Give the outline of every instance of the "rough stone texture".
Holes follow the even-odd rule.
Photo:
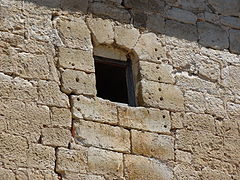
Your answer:
[[[54,127],[55,126],[71,127],[72,119],[71,111],[69,109],[61,108],[52,107],[51,109],[52,115],[52,119],[51,123]]]
[[[111,126],[103,124],[86,121],[80,120],[82,121],[76,122],[74,123],[74,127],[76,130],[76,140],[84,145],[91,145],[102,148],[122,152],[129,152],[130,150],[130,134],[128,130],[118,127]]]
[[[184,10],[176,8],[171,8],[173,9],[168,10],[166,13],[167,18],[171,19],[185,23],[191,24],[195,24],[197,20],[197,16],[191,12],[189,11]]]
[[[240,42],[239,44],[240,40],[240,30],[231,30],[229,31],[230,35],[230,51],[234,53],[240,53]]]
[[[153,157],[162,160],[173,160],[174,158],[174,138],[170,136],[154,134],[145,132],[145,133],[139,132],[141,131],[132,130],[131,133],[132,146],[132,150],[134,154],[145,155],[143,156]]]
[[[152,179],[159,180],[169,180],[173,178],[173,174],[169,168],[167,166],[156,160],[147,158],[140,156],[128,155],[124,155],[124,161],[126,169],[125,172],[129,180],[133,180],[137,179],[146,180]]]
[[[164,33],[165,29],[165,22],[163,16],[159,14],[151,14],[153,15],[148,15],[146,25],[147,29],[150,29],[148,30],[153,31],[159,33]]]
[[[65,70],[62,74],[62,88],[61,86],[62,91],[66,93],[67,94],[71,94],[71,93],[75,94],[94,95],[96,94],[95,85],[95,77],[93,73],[86,73],[82,71],[72,70]]]

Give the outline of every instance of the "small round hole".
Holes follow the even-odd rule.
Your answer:
[[[162,89],[160,88],[157,90],[162,91]]]
[[[164,125],[164,128],[167,128],[167,125]]]
[[[157,57],[157,60],[160,60],[160,57]]]
[[[157,47],[156,49],[155,47],[155,51],[158,51]]]
[[[161,79],[161,77],[158,77],[159,82]]]
[[[80,98],[77,98],[77,101],[80,101]]]
[[[160,97],[160,100],[163,101],[163,97]]]
[[[82,109],[78,108],[76,109],[79,111]]]
[[[75,64],[73,63],[70,65],[75,66]]]
[[[166,116],[164,115],[161,117],[166,118]]]
[[[157,66],[156,69],[159,69],[161,67]]]
[[[77,82],[79,82],[79,78],[77,76],[76,81]]]

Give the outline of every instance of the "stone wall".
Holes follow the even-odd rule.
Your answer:
[[[49,180],[61,179],[68,180],[82,179],[87,180],[192,180],[240,179],[240,156],[238,152],[240,145],[240,46],[239,41],[240,33],[240,0],[210,0],[206,1],[168,0],[164,1],[144,0],[89,0],[67,0],[0,0],[0,153],[0,177],[4,180],[44,179]],[[134,78],[138,107],[130,107],[124,104],[112,102],[97,97],[93,54],[123,60],[129,56],[133,62]]]

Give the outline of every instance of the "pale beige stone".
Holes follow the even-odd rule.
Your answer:
[[[117,115],[117,108],[116,104],[111,102],[107,100],[104,100],[100,98],[90,98],[83,96],[79,95],[81,96],[71,96],[72,108],[72,110],[74,118],[78,118],[79,119],[83,118],[87,120],[91,120],[96,121],[103,122],[111,124],[117,124],[118,120]]]
[[[127,27],[121,26],[115,26],[114,29],[115,37],[115,41],[118,46],[125,48],[129,50],[131,50],[135,45],[140,35],[139,30],[138,30],[134,28]]]
[[[105,180],[105,178],[103,176],[95,175],[79,174],[70,172],[66,172],[66,174],[64,174],[63,180],[71,180],[75,179],[84,180]]]
[[[99,44],[107,44],[109,45],[113,43],[114,41],[114,35],[113,26],[111,21],[106,19],[107,20],[104,20],[100,18],[88,18],[87,21],[88,26],[91,31],[93,35],[93,37],[94,43]]]
[[[184,96],[185,102],[185,106],[187,111],[198,113],[204,113],[206,109],[206,101],[204,97],[203,93],[198,92],[194,91],[189,91],[185,92]]]
[[[159,107],[157,108],[167,109],[175,111],[179,111],[184,110],[184,101],[183,94],[179,88],[177,86],[155,82],[141,80],[141,87],[142,89],[140,97],[140,101],[141,105],[153,107]]]
[[[11,170],[0,168],[0,176],[2,180],[15,180],[15,176],[13,172]]]
[[[153,157],[162,160],[173,160],[174,158],[174,138],[170,136],[164,135],[160,135],[152,133],[136,131],[137,130],[131,130],[131,134],[132,148],[133,153],[149,157]]]
[[[127,52],[121,49],[116,48],[102,45],[100,45],[95,47],[94,48],[94,55],[97,56],[103,57],[111,59],[119,60],[123,61],[127,61]]]
[[[57,152],[56,171],[57,172],[61,174],[65,174],[67,172],[86,173],[87,169],[88,169],[87,164],[87,148],[83,147],[82,146],[81,150],[71,150],[63,148],[59,148]]]
[[[179,150],[177,150],[175,151],[176,155],[176,161],[184,162],[187,163],[191,163],[192,158],[192,154],[188,152]]]
[[[213,180],[219,179],[217,180],[230,180],[233,178],[229,175],[228,175],[225,173],[221,171],[211,169],[208,167],[207,167],[203,169],[201,173],[202,174],[202,178],[204,179]]]
[[[171,128],[174,129],[178,129],[183,128],[184,113],[180,112],[171,112]]]
[[[59,19],[57,23],[58,24],[58,28],[65,44],[67,47],[79,49],[84,50],[91,50],[92,48],[91,38],[89,29],[87,27],[86,23],[80,18],[74,18],[76,19],[67,20],[63,20]]]
[[[71,94],[71,93],[75,94],[79,94],[92,95],[92,96],[96,94],[95,79],[95,75],[92,73],[89,74],[81,71],[71,70],[65,70],[62,74],[62,91],[66,93],[67,94]]]
[[[59,86],[56,82],[50,81],[40,81],[36,84],[38,88],[38,90],[39,96],[38,101],[40,104],[51,105],[49,106],[65,107],[69,107],[69,101],[68,96],[60,91],[60,87]]]
[[[115,179],[122,178],[123,176],[123,154],[115,152],[103,150],[95,148],[89,148],[88,153],[88,164],[90,172],[91,172],[95,174],[101,174],[108,178],[109,179]]]
[[[59,50],[59,63],[60,67],[72,69],[80,70],[88,72],[94,72],[94,62],[93,55],[92,51],[88,51],[79,49],[73,49],[60,47]]]
[[[209,95],[207,95],[205,96],[206,102],[206,111],[204,112],[209,113],[215,116],[220,117],[224,117],[222,118],[226,117],[226,112],[224,102],[222,99]]]
[[[145,33],[147,34],[142,34],[137,42],[136,46],[133,49],[137,56],[140,60],[146,60],[159,63],[166,59],[166,53],[165,49],[162,45],[161,42],[158,41],[158,37],[155,34],[151,33]]]
[[[171,73],[173,72],[172,66],[164,64],[159,64],[148,62],[142,61],[141,60],[139,64],[140,69],[140,73],[142,77],[143,78],[147,80],[159,82],[168,83],[173,84],[175,81]]]
[[[45,169],[54,170],[55,164],[55,151],[53,147],[44,146],[40,144],[33,144],[29,147],[28,154],[27,163],[28,167],[40,169]]]
[[[158,180],[169,180],[173,179],[173,173],[170,169],[169,167],[157,160],[144,157],[140,156],[130,155],[124,155],[124,161],[126,169],[125,171],[126,175],[129,180],[137,180],[135,179],[142,180],[147,180],[151,179]]]
[[[150,109],[139,107],[135,108],[133,107],[129,107],[119,106],[118,108],[118,112],[119,124],[122,126],[130,128],[134,128],[142,130],[146,130],[155,132],[159,132],[170,133],[171,126],[170,121],[170,117],[168,111],[149,108]]]
[[[175,180],[193,180],[200,179],[199,174],[199,172],[197,171],[195,171],[194,167],[187,165],[189,164],[183,163],[181,164],[177,164],[173,169],[174,173],[177,177],[177,179]]]
[[[102,148],[121,152],[130,152],[130,134],[128,130],[122,128],[94,122],[80,120],[80,121],[74,123],[74,127],[76,131],[75,139],[76,139],[78,143],[81,143],[85,145],[91,145]]]
[[[68,145],[70,141],[72,136],[71,133],[70,129],[56,128],[44,128],[42,131],[42,143],[45,145],[47,145],[55,147],[57,146],[68,147]]]
[[[63,108],[51,107],[51,114],[52,112],[51,120],[51,124],[54,126],[62,127],[66,127],[70,128],[71,127],[72,119],[72,115],[70,109]]]

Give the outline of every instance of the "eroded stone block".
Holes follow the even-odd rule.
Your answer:
[[[189,11],[184,10],[177,8],[173,8],[171,9],[166,12],[166,16],[170,19],[171,19],[181,22],[191,24],[195,24],[197,20],[197,16],[191,12]]]
[[[240,30],[233,30],[233,29],[229,31],[230,35],[230,51],[234,53],[240,54]]]

